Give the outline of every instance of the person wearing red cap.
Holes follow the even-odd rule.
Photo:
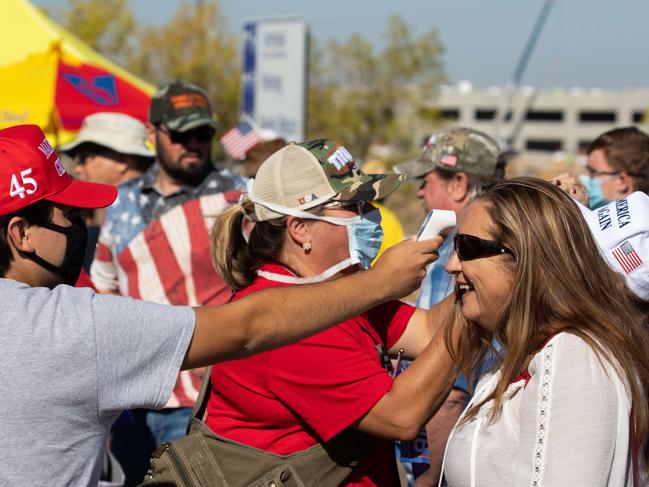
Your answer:
[[[155,304],[64,285],[76,282],[84,251],[85,229],[77,214],[80,208],[101,208],[113,202],[117,192],[113,186],[72,180],[40,129],[32,124],[0,130],[0,306],[3,310],[0,364],[0,429],[3,435],[3,446],[0,450],[0,483],[4,486],[97,485],[103,452],[109,428],[122,410],[135,407],[161,408],[167,402],[180,369],[195,368],[226,359],[237,358],[295,341],[387,300],[406,295],[418,286],[427,264],[435,259],[435,242],[407,242],[388,252],[371,270],[324,284],[263,291],[232,304],[195,308]]]

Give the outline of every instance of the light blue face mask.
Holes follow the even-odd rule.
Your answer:
[[[358,263],[365,269],[369,269],[371,263],[377,256],[383,240],[383,230],[381,226],[381,215],[379,209],[374,209],[358,217],[351,218],[347,226],[350,258]]]
[[[299,218],[323,221],[337,225],[343,225],[347,227],[348,239],[349,257],[327,269],[319,275],[306,277],[288,276],[271,273],[263,271],[258,271],[258,275],[280,282],[298,284],[321,282],[331,277],[344,269],[357,264],[365,269],[369,269],[371,262],[377,257],[383,238],[383,231],[381,227],[381,212],[376,208],[366,213],[350,218],[343,218],[317,215],[293,208],[259,200],[249,189],[248,198],[255,203],[265,207],[274,212]]]
[[[589,196],[589,208],[592,210],[596,209],[609,203],[610,201],[604,198],[602,191],[601,182],[599,178],[595,177],[590,177],[587,175],[580,175],[579,178],[581,183],[585,186]]]

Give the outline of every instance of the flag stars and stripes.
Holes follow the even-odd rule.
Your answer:
[[[612,254],[618,262],[627,275],[642,265],[643,261],[637,253],[629,241],[625,241],[620,245],[612,250]]]
[[[243,159],[247,151],[262,141],[261,134],[255,126],[253,121],[247,117],[243,117],[235,127],[224,134],[220,141],[227,152],[231,155],[233,159]]]

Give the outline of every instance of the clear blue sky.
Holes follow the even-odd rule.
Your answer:
[[[542,5],[542,0],[405,0],[393,1],[349,0],[308,1],[288,0],[221,0],[232,33],[239,33],[245,20],[274,16],[302,16],[309,24],[312,33],[321,43],[331,38],[345,39],[356,31],[380,48],[388,16],[398,12],[416,34],[436,27],[446,49],[444,60],[447,74],[451,82],[467,79],[480,87],[504,84],[511,76]],[[649,86],[649,0],[556,0],[522,82],[540,88],[583,86],[615,89]],[[169,19],[179,7],[180,0],[129,0],[138,20],[143,23],[162,23]],[[54,10],[66,4],[66,0],[31,0],[36,4]]]

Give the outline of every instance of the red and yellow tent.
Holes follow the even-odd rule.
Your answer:
[[[125,113],[146,122],[148,106],[154,87],[125,70],[101,55],[49,18],[27,0],[3,0],[0,18],[0,128],[31,122],[40,126],[53,144],[60,145],[70,141],[79,129],[81,122],[86,115],[102,111]]]

